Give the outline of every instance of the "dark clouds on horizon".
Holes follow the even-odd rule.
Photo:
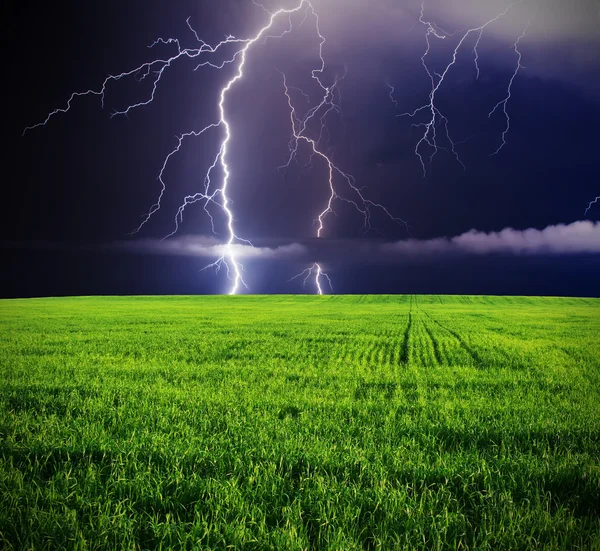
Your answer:
[[[245,278],[249,286],[245,293],[313,293],[312,285],[302,285],[303,278],[291,279],[316,259],[323,261],[338,293],[522,294],[598,296],[597,275],[600,269],[600,223],[581,221],[572,224],[521,230],[507,228],[494,234],[472,230],[456,237],[427,240],[408,239],[396,242],[366,240],[308,241],[301,243],[260,243],[254,248],[238,246],[236,252],[246,269]],[[25,262],[16,263],[13,272],[1,272],[0,279],[6,296],[31,296],[31,288],[38,289],[33,295],[92,294],[196,294],[210,288],[221,293],[226,271],[204,270],[224,250],[214,237],[181,235],[168,240],[142,239],[104,245],[75,247],[64,243],[4,243],[5,257],[11,260],[36,259],[38,270],[29,270]],[[44,277],[40,278],[39,267],[43,267]]]
[[[579,221],[566,225],[549,226],[541,230],[532,228],[522,229],[505,228],[498,232],[485,233],[474,229],[454,237],[443,237],[427,240],[408,239],[384,243],[376,241],[354,240],[325,241],[319,240],[310,240],[303,243],[262,243],[256,246],[238,244],[232,246],[236,256],[242,260],[248,259],[253,260],[315,259],[319,261],[337,256],[339,260],[361,257],[365,260],[394,263],[395,259],[410,255],[465,254],[483,255],[496,253],[522,255],[559,255],[600,253],[600,222]],[[123,241],[106,247],[111,249],[143,254],[186,256],[206,258],[217,258],[227,252],[227,247],[214,237],[204,236],[182,235],[163,240],[146,239]]]

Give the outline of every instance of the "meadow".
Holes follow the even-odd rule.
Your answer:
[[[600,299],[434,296],[391,296],[88,297],[0,301],[0,549],[9,549],[371,550],[378,549],[471,550],[600,549]]]

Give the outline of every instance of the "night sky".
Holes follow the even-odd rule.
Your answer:
[[[323,79],[329,84],[346,73],[338,88],[341,112],[329,114],[322,148],[342,170],[352,175],[366,196],[408,224],[396,223],[374,209],[370,230],[365,231],[362,216],[347,203],[335,202],[336,214],[328,215],[323,239],[315,240],[315,219],[328,201],[326,164],[301,147],[297,162],[282,170],[289,157],[290,115],[280,72],[317,101],[310,70],[318,68],[318,39],[313,18],[294,17],[294,30],[282,38],[256,44],[249,50],[244,79],[235,84],[225,103],[232,132],[228,158],[231,175],[229,190],[238,234],[254,243],[256,251],[244,253],[245,279],[252,293],[314,293],[314,282],[289,279],[317,261],[331,277],[335,293],[432,293],[600,296],[600,201],[584,211],[600,191],[598,170],[600,131],[600,1],[523,0],[484,32],[479,47],[480,79],[476,79],[472,38],[466,42],[435,97],[466,169],[448,152],[440,150],[429,165],[431,150],[423,149],[427,173],[425,178],[415,148],[422,134],[427,112],[412,118],[396,116],[428,103],[431,85],[421,63],[427,27],[419,22],[420,0],[312,0],[326,41],[322,51],[327,64]],[[207,43],[216,43],[229,35],[250,38],[267,22],[268,14],[248,0],[139,0],[47,3],[10,1],[2,6],[3,86],[3,151],[2,254],[6,260],[0,276],[0,296],[225,293],[229,287],[224,271],[199,271],[218,256],[219,243],[227,241],[223,216],[215,209],[216,237],[200,204],[188,206],[178,233],[164,242],[160,240],[173,231],[175,214],[184,196],[198,192],[224,136],[219,130],[188,140],[167,167],[164,178],[168,186],[161,209],[136,235],[131,235],[159,196],[160,184],[157,179],[166,156],[177,146],[177,135],[202,128],[218,119],[218,95],[236,67],[195,69],[199,60],[180,59],[164,72],[153,103],[112,119],[111,113],[148,98],[152,82],[129,78],[109,85],[103,110],[98,96],[75,98],[70,112],[53,117],[46,126],[22,134],[24,128],[44,120],[50,111],[64,107],[71,93],[98,87],[107,75],[130,70],[151,59],[175,54],[173,44],[147,48],[156,38],[178,37],[183,47],[198,47],[185,19]],[[447,39],[433,39],[427,62],[432,71],[443,72],[464,30],[481,25],[507,8],[509,0],[429,0],[423,14]],[[501,111],[487,115],[504,96],[518,60],[513,45],[531,18],[531,24],[519,45],[523,67],[515,78],[507,108],[511,121],[505,147],[495,156],[506,123]],[[274,0],[264,3],[269,10],[296,5],[297,0]],[[282,33],[288,20],[284,16],[274,30]],[[295,105],[308,102],[294,90]]]

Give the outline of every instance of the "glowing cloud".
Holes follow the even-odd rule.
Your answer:
[[[520,254],[551,254],[600,253],[600,223],[594,223],[590,221],[580,221],[567,225],[553,225],[541,230],[531,228],[523,230],[506,228],[498,232],[485,233],[473,229],[468,232],[452,238],[443,238],[421,241],[411,239],[382,245],[381,250],[386,253],[407,254],[422,254],[458,252],[476,254],[503,253]]]
[[[220,257],[231,250],[235,257],[241,259],[268,259],[272,260],[302,256],[308,250],[302,244],[294,243],[270,247],[264,247],[252,246],[241,243],[232,245],[224,244],[214,237],[185,235],[166,240],[150,239],[143,239],[132,241],[119,242],[116,246],[122,250],[138,253],[201,257]]]

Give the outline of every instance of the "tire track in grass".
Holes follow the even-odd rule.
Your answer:
[[[441,353],[438,341],[425,322],[424,318],[427,314],[419,305],[418,298],[416,298],[415,319],[415,326],[416,330],[413,332],[417,337],[418,354],[419,366],[424,367],[433,367],[441,365],[445,362]]]
[[[431,316],[430,314],[423,310],[424,315],[430,320],[445,331],[454,337],[458,342],[460,347],[470,356],[473,361],[475,366],[479,369],[484,368],[483,363],[479,355],[471,346],[467,344],[462,336],[457,332],[449,328]]]
[[[403,365],[408,365],[410,358],[410,351],[409,347],[410,341],[410,336],[412,325],[413,294],[411,296],[408,317],[408,323],[404,333],[403,339],[401,347],[401,351],[400,360]]]
[[[441,353],[438,340],[435,337],[433,333],[429,327],[423,322],[424,329],[428,336],[431,341],[433,349],[435,360],[438,365],[444,365],[444,360],[443,356]],[[426,312],[422,311],[426,316],[427,316]]]
[[[409,307],[407,317],[407,322],[400,344],[398,365],[402,366],[403,370],[397,376],[398,386],[400,390],[401,402],[407,405],[414,405],[417,401],[419,397],[419,387],[417,374],[410,367],[411,362],[413,355],[411,352],[411,343],[414,338],[413,317],[414,313],[413,308],[417,298],[412,293],[407,301]]]

